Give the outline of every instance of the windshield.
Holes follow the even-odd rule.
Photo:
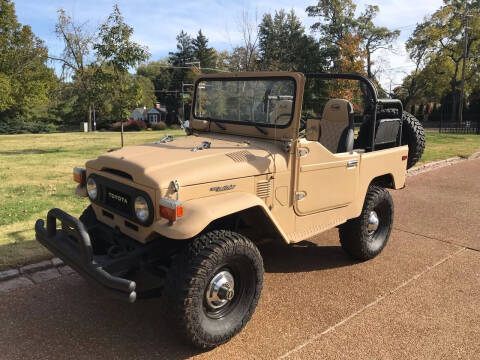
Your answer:
[[[295,81],[290,78],[275,78],[263,79],[259,78],[247,79],[208,79],[200,80],[197,84],[194,108],[196,118],[210,120],[266,126],[288,126],[292,117],[295,92]]]

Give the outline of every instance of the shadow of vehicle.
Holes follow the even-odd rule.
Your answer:
[[[304,241],[296,244],[287,245],[276,243],[270,243],[259,247],[264,260],[265,273],[293,273],[317,271],[322,270],[349,266],[359,263],[347,255],[340,245],[335,246],[327,245],[319,245],[313,242],[308,241]]]

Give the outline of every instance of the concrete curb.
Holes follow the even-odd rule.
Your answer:
[[[65,265],[61,259],[57,258],[23,266],[19,268],[0,271],[0,294],[29,285],[39,283],[60,277],[64,275],[72,274],[74,272],[70,267]],[[436,169],[452,165],[461,162],[480,158],[480,152],[472,154],[469,158],[454,157],[447,159],[429,163],[412,168],[407,171],[407,176],[413,176]]]
[[[457,157],[453,157],[447,159],[434,162],[427,163],[419,166],[414,167],[408,170],[407,171],[407,176],[413,176],[422,173],[430,171],[434,169],[436,169],[448,166],[467,160],[466,158]]]
[[[438,161],[428,163],[418,166],[412,168],[407,171],[407,176],[412,176],[429,171],[440,168],[456,164],[457,163],[469,160],[472,160],[480,158],[480,152],[476,152],[471,155],[467,158],[458,157],[454,157]]]
[[[70,274],[74,272],[71,268],[65,265],[61,259],[57,258],[56,258],[22,266],[16,269],[10,269],[0,272],[0,294],[27,286],[28,285],[36,284]]]

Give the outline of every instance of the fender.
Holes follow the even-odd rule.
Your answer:
[[[355,202],[352,204],[353,211],[352,218],[359,216],[362,210],[365,197],[370,183],[377,177],[384,175],[390,175],[393,179],[393,189],[400,189],[405,186],[407,161],[402,159],[408,155],[408,145],[366,153],[361,155],[361,161],[359,185],[359,192]]]
[[[253,207],[260,207],[276,228],[286,242],[288,243],[288,238],[287,236],[273,216],[271,212],[263,201],[255,195],[242,192],[233,192],[220,195],[190,200],[183,203],[184,211],[184,216],[171,225],[165,220],[157,221],[153,226],[153,231],[167,238],[178,240],[188,239],[197,235],[209,225],[213,221],[228,215]]]

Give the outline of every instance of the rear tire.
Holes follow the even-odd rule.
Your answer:
[[[393,202],[389,192],[383,188],[371,184],[368,189],[362,211],[359,217],[350,220],[339,227],[340,242],[343,249],[351,256],[356,259],[364,261],[376,257],[383,249],[387,244],[393,224],[394,208]]]
[[[420,121],[411,114],[407,112],[403,112],[402,142],[402,144],[407,144],[409,148],[408,158],[407,165],[407,169],[409,169],[415,165],[419,161],[422,156],[424,152],[426,143],[426,139],[424,129]]]
[[[169,309],[186,338],[196,346],[205,349],[210,349],[226,342],[242,330],[251,317],[257,305],[262,290],[264,269],[262,258],[256,246],[249,239],[235,232],[223,230],[215,230],[197,237],[186,246],[184,250],[175,257],[167,278],[166,293]]]

